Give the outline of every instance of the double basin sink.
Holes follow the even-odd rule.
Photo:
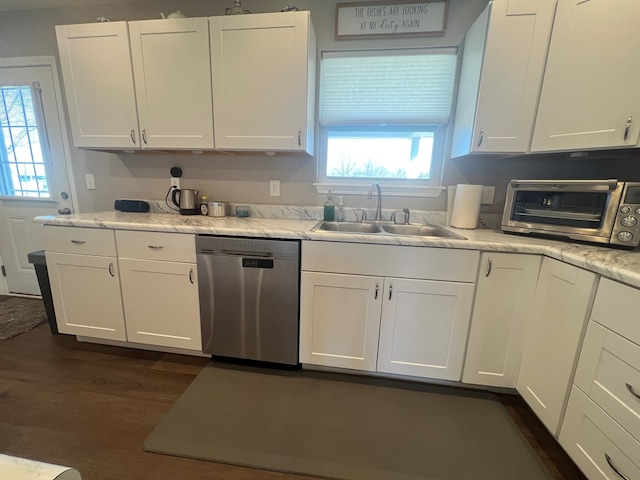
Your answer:
[[[315,232],[322,231],[337,233],[368,234],[383,234],[409,236],[446,238],[461,239],[466,239],[437,225],[405,224],[400,224],[379,222],[373,223],[347,222],[321,221],[311,230]]]

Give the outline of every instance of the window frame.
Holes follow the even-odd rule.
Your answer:
[[[335,194],[360,194],[368,192],[369,187],[373,182],[377,182],[385,188],[385,192],[396,196],[415,197],[438,197],[445,188],[442,184],[443,173],[446,160],[446,149],[450,142],[451,129],[457,92],[460,61],[457,49],[450,47],[433,47],[433,50],[451,51],[456,58],[452,80],[451,102],[447,123],[437,123],[387,124],[382,122],[376,125],[366,124],[326,124],[318,123],[317,168],[316,176],[317,182],[313,184],[319,194],[325,194],[330,191]],[[395,129],[418,132],[422,129],[434,130],[434,140],[430,172],[430,178],[406,179],[399,178],[367,177],[335,178],[327,176],[327,160],[329,133],[331,129],[341,129],[347,131],[351,127],[355,133],[360,129],[375,128],[383,129],[388,127],[391,132]],[[368,56],[376,53],[369,51],[346,51],[342,52],[322,52],[331,55],[335,54],[349,56]],[[397,49],[398,54],[413,50],[431,50],[423,47],[418,49],[409,49],[405,48]],[[319,99],[321,95],[321,83],[322,75],[320,72]]]

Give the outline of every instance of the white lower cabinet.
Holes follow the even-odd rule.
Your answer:
[[[570,456],[590,479],[629,479],[640,478],[640,325],[635,321],[640,304],[640,290],[606,279],[602,279],[598,287],[588,327],[583,344],[571,394],[559,439],[560,443]]]
[[[460,380],[467,337],[475,284],[467,283],[449,282],[395,278],[386,278],[384,283],[383,303],[378,350],[377,371],[382,372],[430,378],[453,380]]]
[[[191,264],[129,259],[120,259],[122,294],[126,320],[126,326],[128,341],[152,345],[159,345],[194,350],[201,350],[201,342],[197,277],[195,264]]]
[[[47,231],[45,236],[47,267],[58,328],[61,333],[111,340],[126,341],[126,335],[120,287],[119,275],[113,231],[86,228],[46,227]]]
[[[132,342],[201,351],[201,334],[194,236],[168,233],[129,231],[116,231],[116,240],[118,244],[122,291],[128,341]]]
[[[170,233],[131,231],[116,231],[104,229],[47,226],[46,256],[54,306],[60,332],[85,337],[176,348],[201,352],[199,304],[194,236]]]
[[[541,261],[541,256],[508,253],[484,252],[481,257],[481,267],[479,271],[462,381],[465,383],[510,388],[515,388],[526,337],[527,320],[531,313]]]
[[[302,254],[300,359],[307,364],[460,381],[479,254],[473,251],[435,249],[376,245],[344,244],[329,242],[303,242]]]
[[[352,275],[310,272],[303,271],[301,281],[301,363],[370,371],[375,371],[376,367],[382,296],[383,278],[360,275]]]
[[[560,425],[565,409],[584,333],[596,283],[596,274],[549,258],[543,258],[532,311],[527,329],[527,336],[516,388],[549,431],[557,437]]]

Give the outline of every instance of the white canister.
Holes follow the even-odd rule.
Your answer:
[[[457,184],[456,189],[454,202],[450,225],[457,228],[472,229],[477,228],[482,196],[482,185]]]

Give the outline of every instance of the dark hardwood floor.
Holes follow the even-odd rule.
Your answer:
[[[142,450],[143,441],[206,363],[208,359],[76,342],[75,336],[52,336],[46,323],[31,331],[0,343],[0,453],[73,467],[79,470],[84,480],[168,479],[271,480],[288,480],[310,478],[150,453]],[[585,478],[520,398],[513,395],[499,395],[500,399],[548,468],[555,480],[576,480]]]

